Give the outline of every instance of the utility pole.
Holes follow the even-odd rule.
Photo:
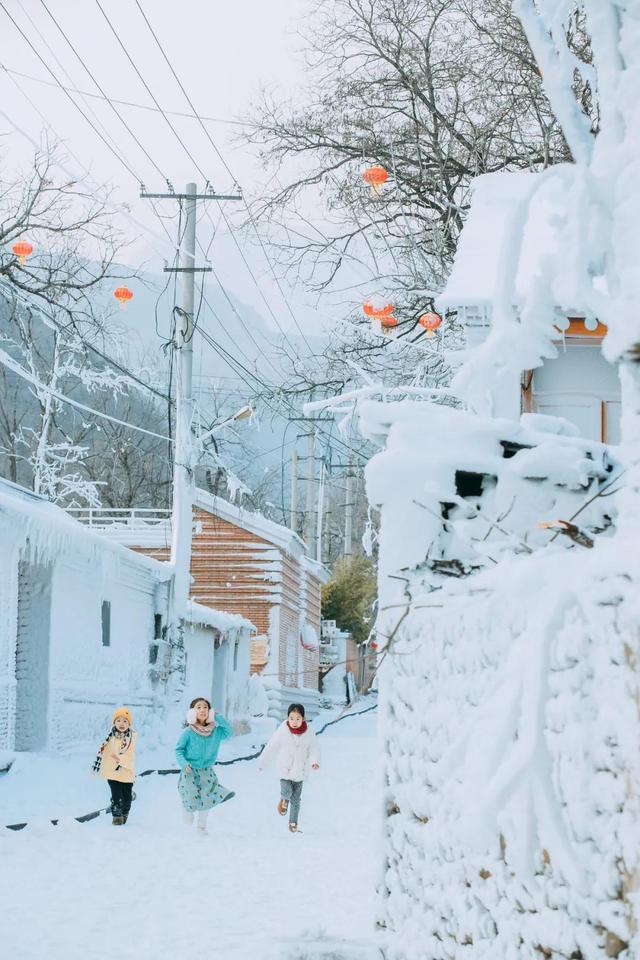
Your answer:
[[[173,481],[171,561],[174,573],[170,590],[167,629],[167,636],[171,648],[182,648],[185,616],[190,589],[190,572],[192,543],[195,455],[191,432],[193,416],[192,378],[195,288],[195,273],[211,272],[211,266],[196,267],[196,209],[198,200],[240,200],[240,195],[218,195],[209,189],[204,194],[198,194],[196,184],[189,182],[184,193],[176,193],[168,182],[169,193],[149,193],[142,187],[140,197],[147,199],[172,199],[184,207],[184,233],[181,242],[179,267],[164,266],[165,273],[182,273],[181,306],[176,311],[175,336],[173,346],[176,359],[176,423]],[[169,656],[165,671],[166,680],[175,667]]]
[[[324,495],[325,491],[326,473],[326,466],[323,458],[321,466],[319,489],[318,493],[317,516],[316,547],[316,561],[322,563],[323,531]]]
[[[344,542],[343,553],[346,558],[352,555],[353,523],[353,459],[350,453],[348,462],[346,478],[345,499],[345,513]]]
[[[291,458],[291,483],[290,506],[290,529],[297,533],[297,486],[298,458],[297,451],[294,447]]]
[[[315,493],[314,489],[315,471],[315,427],[312,423],[308,435],[307,464],[306,493],[305,526],[305,537],[309,556],[313,557],[315,552],[314,545],[315,536],[314,523],[314,507]]]

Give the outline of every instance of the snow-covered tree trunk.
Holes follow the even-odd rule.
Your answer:
[[[33,489],[36,494],[47,494],[45,478],[47,451],[50,444],[53,428],[53,410],[54,400],[52,390],[59,390],[60,358],[60,334],[56,331],[53,336],[53,353],[50,378],[49,378],[47,391],[36,387],[40,408],[40,423],[37,431],[38,435],[37,443],[33,456]],[[30,356],[30,372],[36,377],[38,372]]]

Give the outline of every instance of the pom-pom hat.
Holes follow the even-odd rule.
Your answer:
[[[130,726],[132,726],[133,720],[131,711],[126,707],[123,706],[118,708],[114,711],[112,720],[115,725],[116,719],[123,717],[127,720]]]

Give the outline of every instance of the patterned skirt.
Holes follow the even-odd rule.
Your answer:
[[[233,796],[233,792],[221,785],[214,770],[213,766],[205,768],[193,769],[188,773],[181,771],[178,783],[178,791],[184,807],[187,811],[192,812],[203,810],[209,810]]]

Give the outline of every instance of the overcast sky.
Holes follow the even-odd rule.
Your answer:
[[[146,227],[126,256],[136,265],[147,260],[152,269],[161,269],[163,256],[171,259],[172,251],[147,201],[139,199],[139,183],[118,161],[60,89],[16,75],[15,70],[55,85],[46,63],[63,84],[86,92],[99,92],[46,11],[45,4],[109,97],[153,106],[153,102],[94,0],[1,0],[45,62],[41,61],[0,7],[0,65],[0,120],[1,146],[6,168],[19,169],[33,151],[30,142],[13,128],[14,123],[29,137],[39,141],[44,124],[38,110],[68,150],[67,167],[76,174],[88,169],[95,183],[111,182],[118,187],[114,199],[129,206],[132,215]],[[279,90],[288,98],[305,80],[297,28],[309,6],[308,0],[158,0],[139,0],[179,77],[201,115],[220,119],[206,125],[248,198],[255,195],[262,175],[252,154],[232,140],[237,128],[230,122],[244,113],[263,85]],[[188,111],[189,107],[151,35],[134,0],[98,0],[159,103],[167,110]],[[160,169],[179,190],[188,179],[203,180],[160,113],[116,105]],[[160,175],[105,102],[73,95],[95,124],[104,124],[103,135],[150,189],[165,190]],[[195,120],[169,117],[195,159],[218,191],[225,191],[232,186],[229,175]],[[223,279],[240,298],[265,313],[264,305],[232,244],[220,233],[211,251]],[[257,251],[248,246],[247,253],[284,325],[291,323],[276,287],[267,276]],[[199,237],[205,248],[211,239],[212,225],[204,215],[199,224]],[[300,310],[304,325],[310,330],[315,321],[313,311]],[[175,205],[168,200],[157,208],[168,216],[176,213]],[[292,294],[298,309],[304,305],[300,294]],[[218,211],[211,203],[210,214],[218,222]],[[175,221],[166,221],[170,232],[175,233]],[[132,234],[141,231],[125,221]]]

